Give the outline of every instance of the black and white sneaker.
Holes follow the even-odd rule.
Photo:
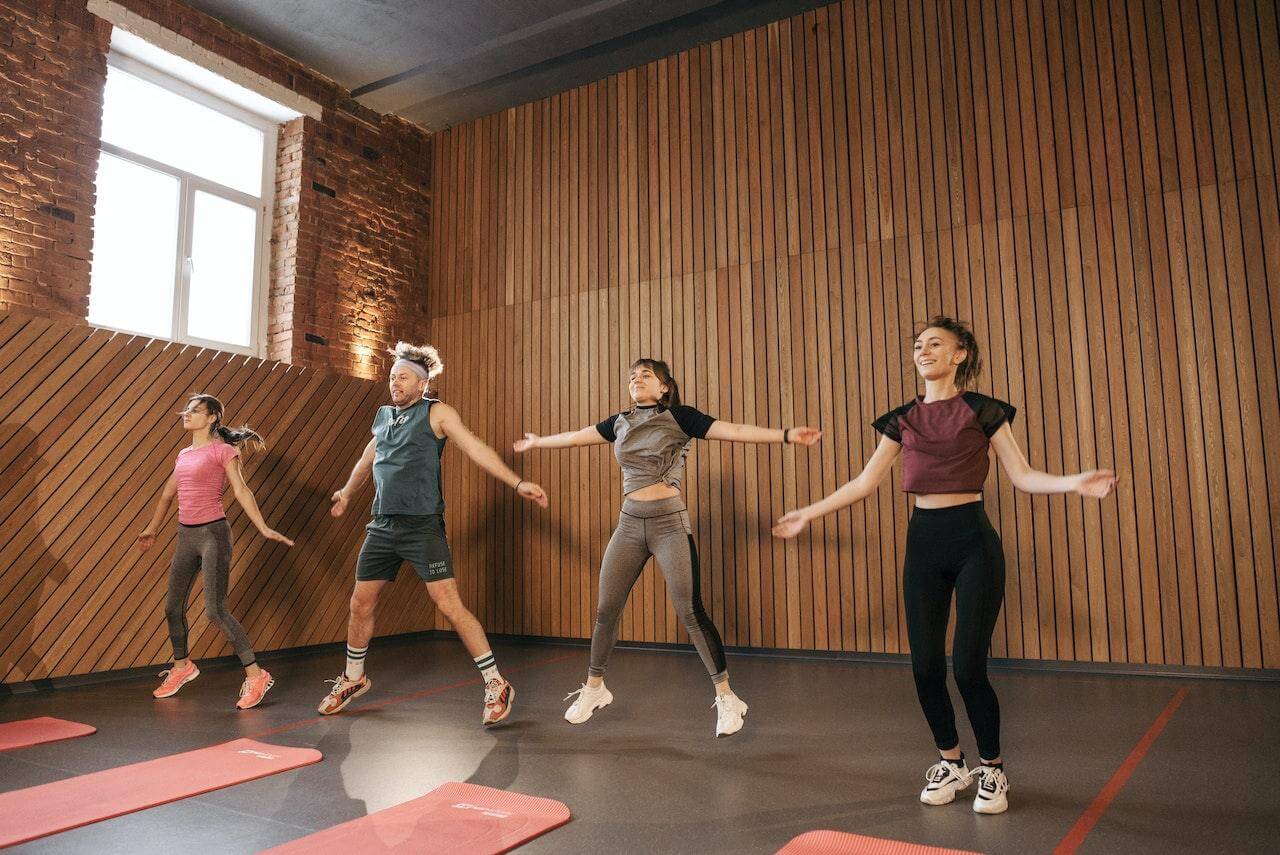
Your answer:
[[[927,785],[920,793],[920,802],[930,805],[945,805],[955,800],[956,793],[967,788],[971,780],[971,771],[967,769],[963,757],[958,761],[941,760],[929,768],[926,774]]]
[[[975,812],[983,814],[997,814],[1005,812],[1008,808],[1007,792],[1009,788],[1008,780],[1002,768],[983,765],[973,771],[972,775],[978,779],[978,787],[973,806]]]

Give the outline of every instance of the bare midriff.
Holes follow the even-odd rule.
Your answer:
[[[625,495],[627,499],[638,501],[654,501],[680,496],[680,489],[660,482],[639,489]]]
[[[926,509],[935,509],[944,508],[981,501],[983,496],[979,491],[970,493],[955,493],[915,494],[914,499],[915,507]]]

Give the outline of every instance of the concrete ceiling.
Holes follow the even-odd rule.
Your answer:
[[[473,0],[186,0],[189,4],[325,74],[352,91],[359,102],[379,112],[396,114],[434,130],[559,92],[737,32],[823,5],[827,0]]]

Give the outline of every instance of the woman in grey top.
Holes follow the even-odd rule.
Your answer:
[[[617,526],[606,549],[601,566],[597,617],[592,636],[590,665],[586,683],[568,697],[577,697],[564,715],[570,723],[581,724],[614,699],[602,680],[608,658],[616,641],[618,621],[629,594],[649,558],[655,556],[667,582],[669,594],[716,688],[717,737],[738,732],[748,707],[731,690],[720,636],[703,608],[699,592],[698,557],[680,487],[692,438],[758,443],[797,443],[811,447],[821,438],[821,431],[808,427],[773,429],[723,422],[680,403],[679,389],[665,361],[639,358],[631,367],[629,389],[634,406],[593,426],[545,437],[530,433],[513,445],[517,453],[533,448],[562,448],[610,442],[623,472],[625,498]]]

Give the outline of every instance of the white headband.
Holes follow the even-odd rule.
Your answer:
[[[430,376],[427,370],[422,366],[416,362],[401,358],[396,360],[391,369],[392,373],[401,368],[407,368],[412,371],[423,380],[430,381]]]

